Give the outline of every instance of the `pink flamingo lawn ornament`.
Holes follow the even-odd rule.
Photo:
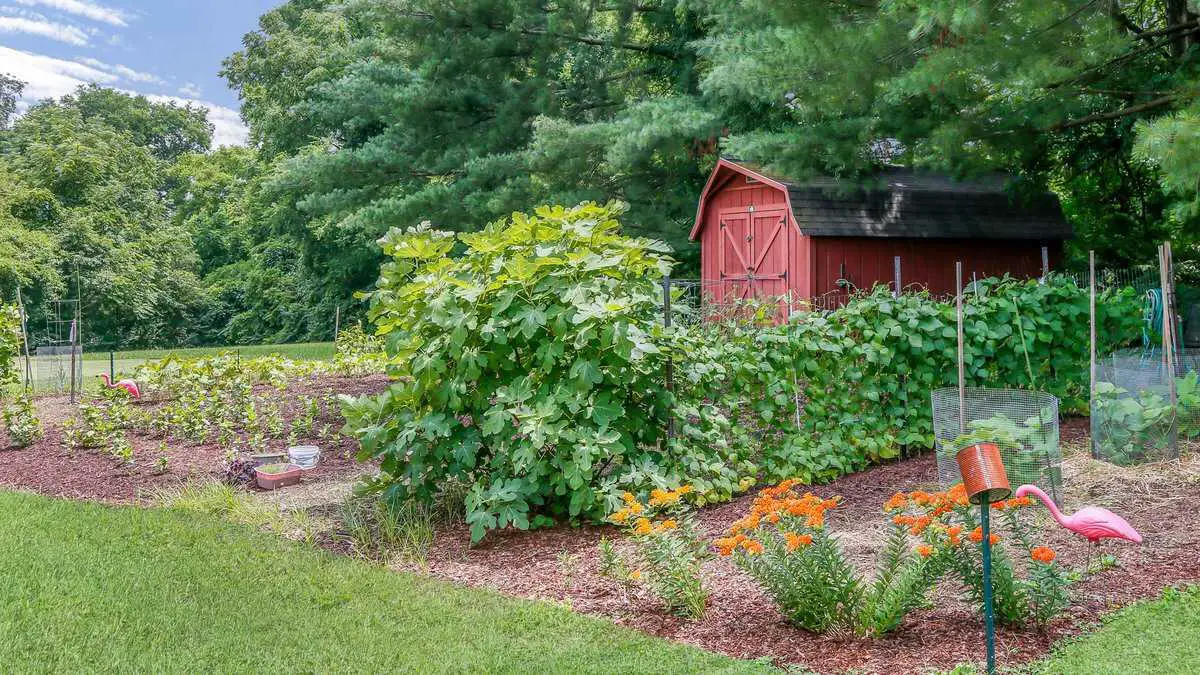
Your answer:
[[[1093,544],[1098,545],[1101,539],[1109,538],[1122,539],[1141,544],[1142,536],[1122,517],[1102,507],[1091,506],[1085,507],[1069,516],[1064,516],[1050,497],[1039,488],[1033,485],[1022,485],[1015,492],[1017,498],[1033,495],[1039,498],[1047,507],[1056,521],[1065,528],[1087,539]]]
[[[136,382],[130,379],[123,379],[115,383],[112,383],[108,374],[103,373],[99,375],[103,380],[106,387],[110,389],[119,388],[125,389],[133,399],[140,399],[141,395],[140,390]]]

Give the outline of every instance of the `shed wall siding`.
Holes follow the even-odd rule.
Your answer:
[[[1049,249],[1050,266],[1053,270],[1062,260],[1062,242],[1055,242],[955,239],[879,239],[848,237],[811,237],[815,251],[816,295],[834,290],[844,268],[845,277],[859,289],[867,290],[877,283],[890,284],[894,277],[894,257],[900,255],[902,260],[902,281],[904,285],[919,284],[927,287],[935,294],[953,293],[955,286],[955,260],[962,260],[965,281],[969,282],[973,274],[979,277],[1010,275],[1021,278],[1039,277],[1042,271],[1041,248],[1045,244]]]

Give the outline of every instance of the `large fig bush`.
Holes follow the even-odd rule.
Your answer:
[[[726,453],[721,418],[712,406],[684,405],[678,412],[664,379],[666,360],[688,340],[661,327],[661,279],[672,267],[665,243],[619,235],[620,206],[585,204],[573,208],[545,207],[495,223],[479,232],[454,235],[425,226],[391,232],[379,242],[389,258],[372,298],[371,318],[386,339],[395,383],[382,395],[346,402],[348,429],[361,440],[363,456],[381,459],[383,475],[375,484],[389,498],[431,500],[448,480],[467,484],[467,519],[475,541],[491,530],[511,525],[523,529],[559,521],[602,520],[621,489],[678,484],[684,474],[701,489],[732,493],[742,462]],[[679,435],[669,442],[664,433],[673,414],[679,415]]]

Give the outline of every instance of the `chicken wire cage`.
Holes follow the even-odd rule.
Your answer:
[[[961,396],[958,388],[942,388],[931,392],[939,479],[943,487],[948,488],[962,481],[956,458],[958,451],[975,443],[991,442],[998,446],[1011,485],[1015,488],[1024,484],[1037,485],[1058,501],[1062,495],[1062,458],[1059,442],[1059,401],[1055,396],[1042,392],[1007,389],[965,388]]]
[[[1183,448],[1196,445],[1200,438],[1200,388],[1198,379],[1200,368],[1200,350],[1177,350],[1171,368],[1166,364],[1159,349],[1134,352],[1118,352],[1098,362],[1091,419],[1093,454],[1096,458],[1117,465],[1128,466],[1177,458]]]
[[[32,361],[32,390],[39,391],[64,392],[70,390],[73,382],[77,388],[82,388],[83,376],[83,354],[82,347],[78,345],[66,345],[64,346],[45,346],[36,348]],[[74,377],[72,377],[72,367],[74,367]]]

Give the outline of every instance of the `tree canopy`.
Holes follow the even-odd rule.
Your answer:
[[[391,228],[428,221],[443,231],[473,231],[539,204],[624,201],[626,234],[662,239],[674,248],[678,274],[695,274],[699,249],[686,240],[700,188],[719,155],[735,156],[799,178],[818,174],[865,180],[882,165],[897,164],[970,175],[999,171],[1015,176],[1015,193],[1055,191],[1076,231],[1067,262],[1077,265],[1091,248],[1107,266],[1151,262],[1156,242],[1172,238],[1182,271],[1200,275],[1200,12],[1196,0],[915,0],[882,3],[840,0],[292,0],[265,14],[221,72],[240,96],[252,146],[214,151],[205,111],[90,86],[17,115],[22,82],[0,76],[0,251],[37,251],[0,262],[0,293],[19,283],[39,298],[63,294],[78,278],[86,296],[95,298],[96,334],[126,342],[249,342],[329,338],[335,311],[362,313],[356,294],[373,288],[383,256],[376,240]]]

